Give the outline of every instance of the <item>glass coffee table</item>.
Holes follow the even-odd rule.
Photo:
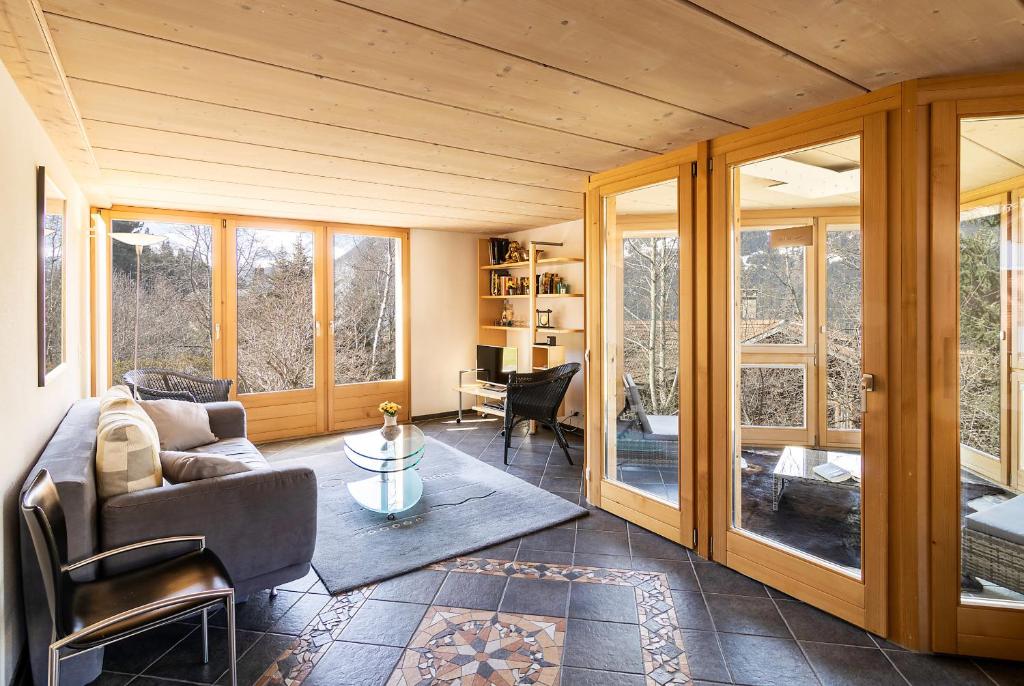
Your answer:
[[[418,427],[409,424],[390,428],[386,437],[382,428],[346,436],[344,440],[345,453],[351,463],[374,475],[365,479],[347,483],[348,491],[359,504],[369,510],[387,515],[390,520],[395,519],[395,514],[411,508],[420,500],[423,488],[422,480],[415,468],[422,458],[425,444],[424,435]]]

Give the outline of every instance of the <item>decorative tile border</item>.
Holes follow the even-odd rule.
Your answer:
[[[374,589],[376,585],[369,585],[336,596],[320,611],[315,619],[305,628],[297,639],[270,665],[256,682],[254,686],[297,686],[302,683],[333,641],[338,639],[341,633]]]
[[[539,579],[553,579],[590,583],[631,586],[635,589],[640,625],[641,646],[648,686],[660,686],[691,682],[681,632],[675,613],[667,577],[659,572],[614,569],[466,558],[456,558],[429,566],[428,569]]]
[[[433,606],[428,610],[416,634],[405,651],[387,686],[419,686],[423,684],[454,684],[478,686],[506,686],[513,684],[556,686],[565,638],[566,619]]]
[[[565,627],[564,619],[431,607],[412,642],[401,659],[388,686],[408,686],[436,680],[440,683],[485,684],[517,683],[551,685],[556,684]],[[667,576],[659,572],[614,569],[468,558],[455,558],[426,567],[432,570],[629,586],[635,590],[645,675],[648,686],[691,683],[681,631],[676,618]],[[373,584],[339,595],[326,606],[288,649],[284,651],[256,682],[256,686],[299,686],[372,592]],[[455,667],[470,664],[470,660],[455,655],[469,652],[473,640],[470,636],[482,633],[520,649],[527,634],[544,643],[544,660],[528,651],[518,655],[513,666],[500,661],[492,681],[476,672],[471,676],[455,674]],[[488,650],[473,650],[474,664],[485,658],[483,652],[503,656],[507,650],[485,642],[481,644]],[[462,653],[453,648],[460,644]]]

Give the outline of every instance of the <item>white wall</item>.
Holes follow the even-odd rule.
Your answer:
[[[458,369],[474,367],[477,338],[477,241],[481,236],[460,233],[418,229],[410,231],[411,335],[412,416],[419,416],[456,410],[458,396],[452,389],[456,385]]]
[[[88,203],[4,66],[0,62],[0,246],[0,399],[0,435],[3,439],[3,450],[0,454],[0,543],[3,579],[0,606],[3,623],[0,629],[0,683],[9,684],[24,642],[18,567],[19,551],[17,495],[25,475],[72,402],[85,394],[88,381],[88,286]],[[66,291],[67,363],[53,372],[46,388],[37,388],[36,369],[36,284],[35,166],[44,164],[51,178],[68,198],[66,243]]]
[[[553,225],[507,234],[506,237],[519,241],[525,249],[531,241],[563,242],[564,246],[542,246],[546,257],[568,256],[581,258],[584,254],[584,225],[582,220],[574,220]],[[552,309],[552,323],[553,327],[584,328],[584,303],[583,299],[545,299],[539,309]],[[577,427],[585,427],[585,390],[582,371],[573,380],[566,397],[564,409],[566,416],[578,411],[579,415],[565,422]],[[584,292],[584,263],[577,263],[544,268],[538,271],[556,272],[570,283],[571,292]],[[584,335],[578,334],[556,334],[557,344],[566,346],[566,361],[583,363]],[[529,333],[509,333],[510,345],[522,346],[520,350],[530,350]],[[525,311],[523,301],[513,301],[517,318],[527,319],[529,313]],[[521,353],[520,360],[522,366],[524,357]]]

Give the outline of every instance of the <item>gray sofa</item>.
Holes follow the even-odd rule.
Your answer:
[[[181,534],[205,534],[208,547],[221,558],[234,583],[237,598],[244,599],[247,594],[298,579],[307,574],[314,551],[316,531],[317,483],[311,468],[267,466],[250,472],[179,484],[165,484],[161,487],[115,496],[101,502],[97,495],[94,469],[99,399],[86,399],[73,404],[25,481],[26,486],[40,469],[47,469],[55,482],[67,515],[69,557],[73,560],[135,541]],[[21,548],[24,605],[33,678],[36,684],[46,684],[46,661],[51,629],[41,575],[31,543],[22,521]],[[217,444],[200,448],[205,452],[244,453],[261,460],[258,450],[246,438],[245,411],[239,402],[206,403]],[[87,683],[98,676],[102,660],[102,650],[70,659],[62,672],[62,686]],[[153,562],[153,556],[119,560],[119,566],[104,568],[103,573],[123,571],[126,566]],[[157,555],[166,556],[181,551],[161,550]]]

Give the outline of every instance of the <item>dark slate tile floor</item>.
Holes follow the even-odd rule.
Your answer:
[[[802,684],[978,684],[1007,686],[1024,683],[1024,663],[914,654],[719,565],[607,513],[591,509],[589,517],[478,552],[482,558],[663,572],[668,580],[685,645],[690,674],[695,684],[797,685]],[[428,606],[450,606],[567,618],[560,686],[639,686],[644,683],[636,630],[636,605],[622,587],[426,570],[421,570],[378,585],[304,681],[304,686],[358,683],[367,686],[386,684]],[[200,664],[199,629],[195,620],[166,626],[106,649],[105,673],[94,683],[103,686],[156,686],[227,683],[223,617],[211,617],[211,662]],[[581,440],[571,436],[573,467],[547,432],[514,439],[508,468],[503,465],[498,422],[433,420],[420,423],[425,433],[576,503],[581,501]],[[314,572],[281,588],[276,598],[263,591],[238,606],[239,684],[252,684],[330,600]],[[340,438],[331,436],[266,446],[267,458],[273,461],[340,450]]]

